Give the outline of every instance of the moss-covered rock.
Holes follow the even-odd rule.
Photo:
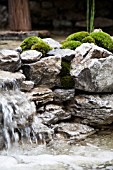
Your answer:
[[[96,45],[97,45],[106,49],[112,52],[113,52],[113,41],[110,35],[104,32],[93,32],[89,34],[91,35],[90,36],[95,39],[95,41]]]
[[[76,41],[72,40],[70,41],[66,41],[62,43],[62,47],[60,48],[65,49],[67,48],[68,49],[74,50],[83,43],[79,42],[81,41]]]
[[[42,41],[42,39],[36,36],[31,36],[27,38],[23,40],[23,41],[20,46],[21,46],[22,50],[23,51],[30,50],[32,45],[36,44],[38,42]]]
[[[35,44],[31,46],[31,50],[36,50],[42,52],[43,56],[45,56],[48,51],[52,49],[48,44],[43,41],[39,41],[41,42],[38,42]]]
[[[74,82],[73,78],[70,76],[68,75],[60,78],[61,85],[64,89],[68,89],[73,88],[75,83]]]
[[[32,36],[27,38],[21,43],[20,47],[21,45],[22,51],[30,50],[30,49],[34,50],[34,49],[39,51],[42,52],[43,56],[44,55],[51,49],[53,49],[39,37],[35,36]]]
[[[82,43],[94,43],[95,45],[95,39],[93,37],[89,36],[86,37],[82,39]]]
[[[89,34],[89,33],[85,31],[79,31],[81,32],[77,32],[70,35],[65,39],[69,41],[71,40],[80,41],[82,41],[82,39],[90,35]]]

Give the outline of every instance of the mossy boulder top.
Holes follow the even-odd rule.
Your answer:
[[[48,51],[52,49],[50,46],[39,37],[35,36],[32,36],[27,38],[21,43],[20,47],[22,48],[22,51],[31,50],[29,49],[34,50],[36,50],[40,52],[42,52],[43,55],[45,55]]]

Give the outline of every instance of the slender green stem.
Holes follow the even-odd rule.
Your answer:
[[[89,32],[89,0],[87,0],[87,15],[86,13],[87,17],[86,21],[87,27],[87,32]]]
[[[95,8],[95,0],[92,0],[91,5],[91,9],[90,22],[90,31],[91,33],[94,29],[94,22]]]

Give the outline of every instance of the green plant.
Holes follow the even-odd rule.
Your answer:
[[[113,41],[110,35],[105,32],[92,32],[91,34],[90,32],[90,36],[93,38],[94,38],[96,45],[97,45],[106,49],[112,52],[113,52]]]
[[[66,42],[62,43],[62,47],[60,48],[64,49],[67,48],[73,50],[74,50],[83,43],[79,42],[81,41],[77,41],[72,40],[68,41],[64,41]]]
[[[91,33],[94,29],[94,23],[95,9],[95,0],[87,0],[87,10],[86,19],[87,31]]]
[[[77,41],[82,41],[82,39],[90,35],[89,34],[89,33],[85,31],[79,31],[81,32],[77,32],[69,35],[66,39],[68,41],[74,40]]]

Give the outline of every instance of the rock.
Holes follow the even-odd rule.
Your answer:
[[[54,101],[59,103],[72,100],[74,97],[75,93],[75,89],[65,89],[67,90],[63,89],[56,89],[53,91],[54,97]]]
[[[45,125],[42,123],[41,119],[40,119],[36,116],[35,116],[33,121],[32,124],[33,133],[35,133],[31,135],[34,135],[35,142],[41,144],[43,143],[43,145],[46,141],[46,143],[50,142],[53,138],[54,130],[50,128],[49,128]]]
[[[10,50],[4,49],[2,50],[0,50],[0,69],[6,71],[14,72],[18,70],[19,70],[19,69],[21,66],[21,62],[19,53],[14,50]]]
[[[16,49],[15,47],[15,51],[19,52],[21,55],[22,51],[22,49],[19,45]]]
[[[59,138],[63,138],[67,140],[69,140],[69,142],[75,141],[79,140],[84,139],[88,136],[92,135],[94,132],[95,134],[95,132],[94,128],[89,127],[89,126],[77,123],[71,123],[73,122],[69,123],[65,123],[61,122],[63,123],[59,123],[57,129],[56,127],[57,137]]]
[[[45,38],[42,40],[51,46],[49,47],[51,47],[55,49],[62,47],[61,46],[61,44],[57,41],[53,40],[55,39],[49,38]]]
[[[24,91],[31,91],[32,90],[34,86],[34,82],[32,81],[23,81],[21,85],[21,90]]]
[[[46,85],[50,88],[56,86],[58,86],[60,84],[60,80],[58,75],[59,75],[61,68],[61,59],[62,58],[58,57],[50,56],[52,57],[47,57],[43,58],[39,61],[35,62],[37,63],[27,64],[23,65],[23,71],[28,81],[29,80],[34,81],[35,84],[38,85]]]
[[[42,55],[42,53],[35,50],[28,50],[24,52],[20,55],[20,56],[23,63],[29,63],[36,62],[36,61],[40,60],[40,59]]]
[[[37,106],[41,104],[42,105],[47,103],[53,101],[53,94],[52,90],[46,87],[42,86],[43,87],[38,87],[34,88],[31,92],[27,93],[28,97],[31,101],[35,101]]]
[[[72,115],[64,110],[63,109],[62,107],[54,104],[49,104],[41,108],[38,108],[40,109],[36,111],[41,114],[38,114],[38,117],[42,119],[42,121],[44,124],[48,124],[48,125],[57,123],[59,120],[65,120],[70,118],[71,116]]]
[[[71,69],[70,73],[73,78],[74,78],[75,84],[75,88],[81,90],[89,92],[113,92],[113,77],[112,79],[113,71],[113,54],[108,51],[104,49],[93,44],[83,43],[85,44],[83,44],[75,50],[76,53],[74,58],[71,63]]]
[[[25,76],[21,73],[19,72],[13,73],[6,71],[4,71],[0,70],[0,89],[12,89],[19,88],[21,85],[23,80],[25,80]]]
[[[81,123],[90,124],[88,125],[93,125],[101,127],[103,125],[108,125],[112,123],[113,123],[113,94],[99,95],[88,95],[82,94],[84,95],[80,95],[76,96],[70,105],[68,105],[68,110],[69,108],[70,113],[76,117],[82,118],[81,119]]]
[[[52,49],[54,50],[50,50],[47,54],[47,55],[52,56],[58,56],[68,61],[70,61],[74,58],[75,54],[75,51],[74,50],[66,49]]]

